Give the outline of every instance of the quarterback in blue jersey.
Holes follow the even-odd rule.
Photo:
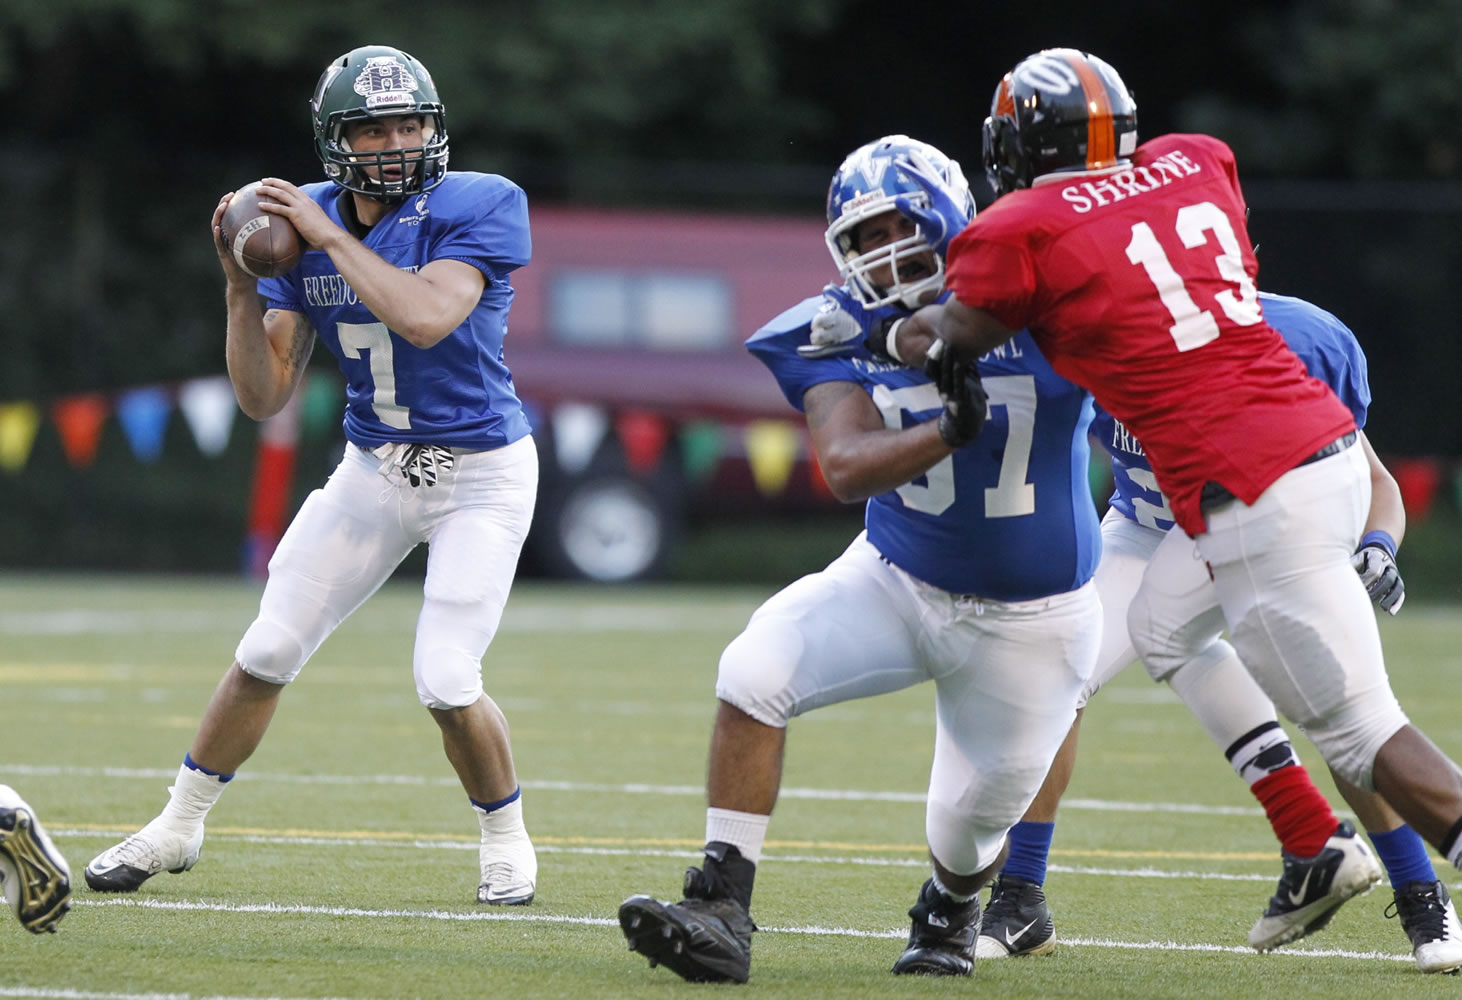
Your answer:
[[[328,64],[311,103],[316,150],[329,180],[301,187],[268,177],[259,189],[269,211],[290,221],[309,247],[292,273],[258,282],[236,263],[218,228],[231,194],[220,200],[212,219],[215,244],[226,279],[228,369],[241,409],[258,420],[279,412],[293,396],[317,338],[334,354],[347,382],[346,455],[325,485],[307,497],[271,559],[259,615],[246,632],[203,718],[162,813],[137,833],[92,860],[84,875],[95,891],[132,891],[159,871],[185,872],[199,859],[206,814],[262,738],[282,691],[335,628],[379,588],[416,544],[431,547],[412,663],[418,697],[440,727],[444,749],[466,792],[480,829],[478,903],[527,904],[534,896],[538,863],[526,829],[505,717],[482,686],[481,661],[500,621],[532,515],[537,485],[537,454],[503,354],[513,270],[529,262],[530,244],[525,193],[503,176],[449,170],[445,110],[422,62],[396,48],[374,45],[354,49]]]
[[[1284,872],[1277,892],[1248,936],[1252,947],[1266,951],[1322,928],[1349,897],[1368,890],[1381,873],[1349,824],[1340,824],[1299,761],[1271,703],[1221,635],[1224,625],[1211,581],[1190,540],[1175,526],[1166,498],[1159,490],[1141,446],[1118,421],[1098,408],[1092,434],[1112,458],[1115,491],[1102,524],[1103,556],[1096,578],[1106,620],[1099,663],[1080,704],[1137,657],[1134,641],[1144,645],[1144,661],[1153,678],[1167,682],[1196,716],[1262,805],[1284,849]],[[1074,766],[1079,715],[1039,795],[1011,835],[1011,853],[993,890],[976,950],[983,957],[1049,953],[1055,946],[1055,929],[1041,889],[1058,805]],[[1423,972],[1449,971],[1462,965],[1462,926],[1419,836],[1378,796],[1335,776],[1336,783],[1364,825],[1391,877],[1398,915]],[[1260,292],[1263,314],[1314,376],[1328,383],[1363,428],[1370,401],[1366,360],[1351,330],[1333,315],[1303,300]],[[1398,487],[1361,434],[1374,488],[1365,536],[1353,562],[1378,605],[1394,615],[1405,594],[1393,557],[1406,523]]]
[[[804,411],[818,461],[833,493],[844,502],[866,500],[866,528],[828,568],[798,580],[763,604],[721,655],[716,690],[719,701],[710,754],[705,864],[688,872],[679,904],[637,894],[620,906],[620,924],[632,948],[689,980],[745,981],[749,973],[752,884],[778,791],[788,721],[818,707],[933,681],[936,692],[936,733],[925,826],[934,870],[914,904],[909,945],[892,968],[895,973],[969,975],[980,916],[978,892],[996,870],[1008,829],[1027,807],[1070,723],[1100,642],[1100,609],[1091,579],[1099,558],[1099,529],[1087,482],[1090,397],[1055,373],[1027,337],[978,360],[975,371],[926,374],[875,357],[858,334],[879,309],[908,309],[939,293],[943,249],[974,210],[959,167],[932,146],[892,135],[853,152],[835,175],[829,197],[829,244],[846,282],[786,311],[748,340],[748,347],[773,373],[791,405]]]

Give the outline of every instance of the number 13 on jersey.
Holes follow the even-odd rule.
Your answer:
[[[1211,233],[1221,252],[1212,259],[1220,277],[1236,287],[1218,293],[1213,297],[1229,320],[1240,326],[1253,325],[1261,320],[1257,288],[1244,268],[1242,248],[1230,220],[1218,206],[1210,201],[1184,206],[1177,214],[1175,230],[1184,247],[1191,249],[1207,244]],[[1220,329],[1211,311],[1198,309],[1183,278],[1174,267],[1151,227],[1145,221],[1132,225],[1132,238],[1126,248],[1127,260],[1143,267],[1173,320],[1169,330],[1179,352],[1193,350],[1218,338]]]

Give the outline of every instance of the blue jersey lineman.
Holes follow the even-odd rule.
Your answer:
[[[1091,579],[1100,555],[1099,528],[1086,481],[1091,402],[1084,392],[1056,375],[1026,336],[947,381],[877,358],[862,342],[870,323],[937,293],[944,245],[970,216],[968,189],[956,164],[928,145],[892,135],[855,151],[835,176],[829,201],[828,243],[846,282],[786,311],[748,340],[748,348],[770,368],[791,405],[803,410],[822,471],[835,497],[866,501],[866,528],[832,564],[791,584],[763,604],[721,655],[716,687],[719,704],[710,757],[705,865],[687,874],[685,900],[672,904],[641,894],[622,903],[619,920],[631,947],[689,980],[745,980],[749,974],[752,884],[779,784],[788,720],[816,708],[933,681],[937,731],[925,827],[935,870],[913,908],[910,941],[894,972],[966,976],[972,970],[979,887],[992,876],[1008,830],[1028,805],[1074,717],[1075,700],[1090,674],[1100,637],[1100,608]]]

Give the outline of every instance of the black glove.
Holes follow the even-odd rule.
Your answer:
[[[1405,589],[1393,556],[1384,545],[1377,543],[1363,544],[1352,557],[1352,564],[1360,576],[1370,598],[1384,610],[1394,616],[1399,612],[1405,597]]]
[[[926,363],[926,372],[934,381],[943,405],[938,424],[940,437],[949,447],[958,448],[977,436],[983,427],[987,415],[988,399],[974,363],[964,363],[956,360],[954,351],[947,349],[939,352]]]

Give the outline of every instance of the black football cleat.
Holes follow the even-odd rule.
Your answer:
[[[909,911],[912,922],[908,945],[891,970],[895,975],[968,976],[972,974],[976,953],[976,940],[980,932],[982,914],[978,896],[964,903],[953,901],[938,890],[931,879],[922,888],[917,902]]]
[[[976,955],[980,958],[998,958],[1028,955],[1045,955],[1053,952],[1057,944],[1054,925],[1041,884],[1016,876],[1001,874],[992,888],[990,899],[986,907],[976,946]]]
[[[685,873],[684,898],[680,903],[667,903],[646,895],[631,896],[619,907],[619,921],[630,950],[644,954],[652,968],[661,964],[689,982],[748,982],[752,933],[756,929],[748,911],[755,866],[729,845],[714,843],[706,846],[707,857],[704,869],[691,868]]]
[[[1388,918],[1399,918],[1411,944],[1416,962],[1421,972],[1457,974],[1462,968],[1462,926],[1444,883],[1440,881],[1414,881],[1394,890],[1394,901],[1383,913]]]

